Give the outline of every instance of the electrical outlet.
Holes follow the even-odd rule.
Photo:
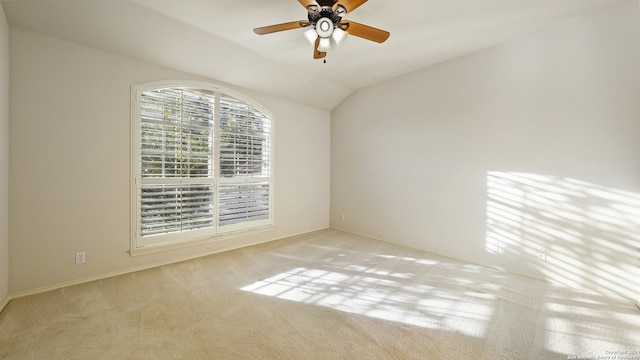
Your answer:
[[[86,261],[86,254],[83,250],[82,252],[76,252],[75,259],[75,263],[78,264],[84,264]]]

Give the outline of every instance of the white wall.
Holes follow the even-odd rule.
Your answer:
[[[155,254],[132,257],[127,253],[129,247],[130,85],[146,81],[168,79],[197,79],[190,75],[18,29],[11,29],[11,159],[10,229],[11,247],[10,292],[18,295],[45,288],[195,256],[233,247],[271,240],[329,227],[329,203],[330,113],[223,84],[250,97],[271,111],[275,117],[275,228],[265,233]],[[87,264],[74,265],[75,251],[86,251]]]
[[[0,310],[1,310],[9,293],[9,187],[9,28],[7,24],[2,6],[0,6]]]
[[[616,293],[633,299],[637,295],[640,233],[640,24],[638,2],[632,1],[605,13],[575,20],[542,32],[373,86],[354,93],[332,113],[331,182],[331,226],[358,233],[565,284]],[[537,258],[539,253],[546,253],[546,262]]]

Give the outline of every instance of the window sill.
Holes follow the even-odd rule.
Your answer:
[[[196,239],[177,242],[172,242],[148,246],[132,249],[128,251],[131,257],[141,256],[151,254],[168,251],[191,247],[199,245],[209,244],[235,238],[249,236],[267,232],[273,230],[274,226],[272,224],[258,228],[228,233]]]

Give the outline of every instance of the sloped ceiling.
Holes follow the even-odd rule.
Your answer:
[[[400,1],[370,0],[345,18],[389,31],[392,35],[384,44],[378,44],[352,36],[340,47],[328,53],[326,64],[312,58],[313,51],[303,38],[301,29],[260,36],[251,31],[255,27],[306,19],[306,10],[295,0],[1,0],[10,25],[64,39],[164,66],[214,79],[329,111],[356,89],[502,43],[572,18],[603,10],[631,0],[406,0]]]

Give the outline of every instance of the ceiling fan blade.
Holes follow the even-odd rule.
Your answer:
[[[289,30],[306,27],[311,24],[307,21],[295,21],[291,22],[273,25],[263,27],[255,28],[254,31],[256,34],[263,35],[281,31]]]
[[[318,51],[319,41],[320,43],[320,37],[318,37],[315,42],[313,50],[314,50],[314,53],[313,58],[316,59],[320,59],[326,57],[326,52],[322,52]]]
[[[341,28],[349,33],[349,34],[379,43],[381,43],[385,41],[389,38],[390,34],[389,32],[365,25],[351,21],[343,21],[341,24]]]
[[[297,0],[306,8],[313,5],[318,5],[322,7],[329,6],[327,7],[332,7],[332,6],[339,1],[335,0],[316,0],[318,1],[310,0]]]
[[[315,5],[313,6],[317,5],[316,2],[317,1],[312,0],[298,0],[300,4],[306,8],[308,8],[310,6]]]
[[[322,7],[333,7],[333,5],[338,1],[336,0],[316,0],[317,3]]]
[[[351,12],[363,4],[369,0],[339,0],[339,5],[342,5],[349,14]]]

